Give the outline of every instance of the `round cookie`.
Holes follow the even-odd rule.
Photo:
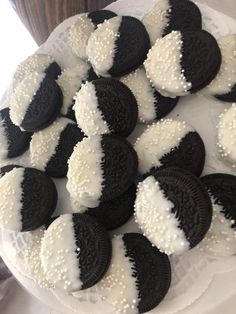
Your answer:
[[[25,152],[28,148],[32,133],[28,132],[22,132],[19,127],[15,126],[12,122],[9,115],[9,108],[5,108],[0,111],[0,159],[12,158],[15,157],[19,156]]]
[[[0,182],[1,195],[0,202],[0,227],[16,231],[31,231],[43,225],[49,220],[53,213],[57,203],[57,191],[55,185],[51,179],[42,172],[36,169],[19,167],[21,168],[15,168],[1,177]]]
[[[221,61],[221,53],[219,47],[215,38],[209,33],[206,31],[202,30],[200,31],[174,31],[162,38],[158,39],[153,47],[149,51],[148,56],[144,63],[147,75],[147,76],[158,91],[164,96],[174,97],[187,95],[187,94],[196,92],[205,87],[214,79],[220,69]]]
[[[86,49],[88,58],[92,65],[96,74],[106,77],[118,77],[127,74],[140,66],[146,58],[150,46],[150,42],[148,34],[143,24],[136,18],[128,16],[116,16],[98,26],[96,30],[92,33],[88,41],[87,49]]]
[[[224,36],[218,39],[218,44],[220,48],[222,56],[222,63],[219,71],[217,75],[213,81],[204,89],[199,92],[202,94],[208,96],[214,96],[220,100],[228,102],[232,102],[236,101],[236,52],[235,54],[236,48],[236,34],[232,34]]]
[[[86,138],[76,145],[72,154],[68,162],[69,166],[67,176],[68,180],[67,185],[67,190],[69,191],[71,198],[75,200],[80,204],[84,206],[93,208],[98,206],[102,202],[114,199],[123,194],[131,185],[135,179],[138,164],[137,155],[131,144],[121,137],[114,135],[106,135],[98,136],[99,135]]]
[[[59,114],[62,106],[63,96],[60,88],[55,81],[47,77],[45,73],[32,72],[18,84],[10,100],[10,117],[13,123],[18,126],[22,129],[26,131],[35,132],[45,128],[53,122]]]
[[[154,171],[164,168],[173,167],[177,167],[188,170],[198,176],[200,176],[204,166],[205,160],[205,149],[204,144],[199,134],[189,125],[186,122],[169,119],[163,119],[158,122],[148,126],[137,140],[134,146],[138,156],[139,162],[139,172],[144,175],[148,175]]]
[[[201,13],[199,9],[196,4],[191,1],[187,0],[161,0],[156,3],[151,10],[144,15],[142,21],[146,28],[149,34],[152,45],[154,45],[157,38],[163,37],[167,34],[174,30],[184,30],[182,31],[191,30],[200,30],[202,26],[202,22]]]
[[[73,121],[66,118],[61,117],[55,121],[47,128],[41,131],[34,133],[31,140],[30,145],[30,153],[31,165],[39,170],[44,171],[49,175],[53,177],[62,177],[66,176],[68,168],[67,162],[73,151],[74,146],[83,139],[84,135],[83,133]]]
[[[232,168],[235,169],[236,165],[236,144],[235,146],[236,140],[236,103],[233,103],[231,107],[230,108],[225,110],[220,116],[218,128],[218,138],[217,147],[219,156],[226,164],[227,165]]]
[[[61,72],[61,68],[51,56],[47,54],[43,54],[35,53],[23,61],[17,66],[16,70],[13,75],[13,88],[15,89],[18,84],[26,77],[31,73],[34,72],[45,73],[47,77],[48,77],[55,80]]]
[[[121,195],[113,200],[107,201],[100,203],[98,207],[92,208],[87,208],[82,206],[72,199],[71,201],[74,212],[83,212],[90,216],[94,217],[98,221],[108,230],[112,230],[117,228],[126,223],[133,214],[134,210],[134,203],[136,196],[136,187],[133,183],[126,192]]]
[[[118,313],[127,313],[132,314],[148,312],[158,305],[164,298],[169,288],[171,280],[171,269],[168,257],[151,244],[143,235],[136,233],[126,233],[126,234],[115,236],[112,241],[112,247],[113,251],[111,265],[103,279],[97,285],[98,292],[103,296],[108,303],[112,304]]]
[[[114,79],[104,78],[85,83],[75,97],[76,100],[73,108],[75,112],[76,119],[79,126],[84,132],[88,136],[99,134],[113,133],[125,137],[129,136],[136,126],[138,114],[138,109],[136,99],[128,87],[122,83]]]
[[[139,225],[144,234],[154,245],[158,247],[160,251],[164,252],[168,255],[174,254],[179,255],[196,246],[204,237],[210,226],[212,218],[212,208],[210,198],[205,187],[198,178],[184,170],[176,168],[170,168],[157,171],[138,184],[137,196],[135,204],[135,220]]]
[[[126,85],[127,85],[134,95],[137,101],[138,107],[138,114],[139,122],[143,123],[152,121],[156,119],[160,119],[167,115],[176,105],[178,103],[179,97],[173,98],[164,97],[153,88],[150,83],[143,68],[138,68],[138,69],[124,77],[120,78],[120,81]]]
[[[94,11],[90,13],[85,13],[78,15],[78,16],[77,20],[73,23],[69,30],[69,44],[74,54],[78,56],[79,58],[86,59],[87,57],[86,52],[86,48],[88,40],[93,31],[96,29],[97,25],[104,22],[104,21],[116,16],[117,15],[113,12],[108,10],[97,10],[99,11]]]
[[[109,237],[104,227],[92,218],[84,214],[64,214],[55,220],[46,231],[42,240],[41,252],[40,252],[42,264],[47,280],[53,284],[56,288],[60,289],[69,294],[82,289],[86,289],[96,284],[104,275],[110,263],[111,255],[111,245]]]
[[[61,114],[75,121],[75,114],[72,108],[74,104],[74,97],[76,93],[80,88],[84,81],[90,81],[97,78],[97,77],[90,65],[82,60],[78,60],[75,67],[65,69],[57,79],[57,83],[61,89],[63,94],[63,104],[61,110]]]
[[[201,180],[206,186],[210,195],[213,209],[213,214],[211,226],[208,232],[203,240],[200,244],[200,247],[205,251],[211,254],[221,256],[228,256],[236,254],[236,176],[231,175],[222,173],[216,173],[202,177]]]

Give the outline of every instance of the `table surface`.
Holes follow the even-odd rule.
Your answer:
[[[15,313],[20,314],[62,314],[60,313],[56,313],[47,308],[41,303],[33,297],[27,292],[15,281],[13,281],[12,284],[11,294],[9,296],[3,303],[0,303],[0,314],[13,314]],[[199,0],[197,1],[207,5],[236,19],[236,5],[235,0]],[[231,296],[229,295],[225,302],[218,307],[217,313],[214,310],[214,313],[208,312],[208,314],[219,314],[225,313],[230,314],[235,314],[236,302],[235,296]],[[196,309],[201,301],[201,299],[195,302],[191,307],[191,312],[188,308],[181,312],[181,314],[205,314],[203,313],[197,313]],[[228,284],[227,274],[224,274],[221,279],[222,287]],[[207,302],[216,302],[216,297],[214,293],[208,295]],[[234,274],[235,278],[232,281],[232,272],[229,275],[231,279],[230,282],[236,282],[236,274]],[[214,280],[212,284],[214,287]],[[213,286],[211,290],[214,291]]]

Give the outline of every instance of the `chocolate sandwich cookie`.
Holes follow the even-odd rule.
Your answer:
[[[50,218],[56,206],[57,200],[57,191],[55,185],[49,176],[36,169],[19,167],[21,168],[15,168],[7,173],[2,177],[0,179],[0,187],[2,195],[0,199],[0,227],[7,229],[18,231],[31,231],[45,224]]]
[[[199,134],[189,125],[186,122],[169,119],[163,119],[158,122],[148,126],[137,140],[134,146],[138,156],[139,162],[139,172],[144,175],[147,175],[156,170],[169,167],[177,167],[188,170],[197,176],[200,176],[204,166],[205,160],[205,149],[204,144]]]
[[[98,292],[103,296],[108,303],[112,304],[119,313],[128,313],[132,314],[148,312],[157,306],[164,298],[169,288],[171,280],[171,269],[168,257],[151,244],[143,235],[136,233],[126,233],[126,234],[115,236],[112,241],[112,248],[113,252],[112,256],[111,265],[103,279],[97,285]]]
[[[134,210],[134,204],[136,196],[136,187],[133,183],[126,192],[121,195],[113,200],[107,201],[100,203],[98,207],[92,208],[83,207],[79,203],[72,199],[71,201],[74,212],[83,212],[90,216],[94,217],[97,220],[108,230],[112,230],[117,228],[126,223],[133,214]]]
[[[53,122],[59,114],[62,106],[63,96],[60,88],[55,81],[47,77],[45,73],[40,73],[34,72],[31,73],[18,84],[10,100],[10,117],[13,123],[18,126],[25,131],[34,132],[38,131],[45,128]]]
[[[174,30],[184,30],[182,31],[191,30],[200,30],[202,26],[202,22],[201,13],[199,9],[196,4],[191,1],[187,0],[161,0],[156,3],[150,11],[145,14],[142,21],[144,24],[149,34],[152,46],[154,44],[157,38],[163,37],[167,34]]]
[[[221,256],[225,256],[234,255],[236,252],[236,176],[231,175],[222,173],[215,173],[204,176],[200,180],[205,184],[210,195],[213,209],[213,216],[211,226],[208,232],[205,237],[201,243],[201,247],[205,251],[211,254]]]
[[[10,118],[9,112],[9,108],[5,108],[0,111],[0,159],[3,159],[16,157],[24,153],[28,148],[32,133],[28,132],[22,132],[20,128],[13,124]]]
[[[131,144],[121,137],[114,135],[106,135],[84,138],[81,142],[77,144],[68,162],[69,166],[67,176],[68,180],[67,185],[67,190],[69,191],[71,198],[75,200],[81,205],[93,208],[98,206],[102,202],[111,200],[116,198],[123,194],[132,184],[136,175],[137,167],[138,166],[137,155]]]
[[[221,114],[219,118],[218,131],[218,139],[217,146],[219,157],[230,167],[234,170],[236,166],[236,144],[235,146],[236,140],[236,105],[234,102],[231,107],[227,109]]]
[[[164,97],[153,88],[150,83],[147,77],[144,69],[140,67],[140,68],[121,78],[120,79],[121,82],[128,86],[134,95],[137,101],[138,107],[138,114],[139,122],[143,123],[152,121],[156,119],[158,120],[162,118],[168,114],[176,105],[178,103],[179,97],[173,98]]]
[[[72,25],[69,30],[69,44],[74,54],[76,55],[80,58],[85,59],[87,58],[86,52],[86,48],[88,40],[93,31],[97,28],[98,24],[103,23],[104,21],[116,16],[117,15],[113,12],[108,10],[97,10],[99,11],[94,11],[90,13],[86,13],[80,14],[76,20]]]
[[[15,168],[21,168],[21,166],[17,165],[7,165],[0,168],[0,178],[4,176],[5,174],[9,172]]]
[[[50,78],[55,80],[60,75],[61,71],[61,69],[57,62],[51,56],[47,54],[43,54],[35,53],[20,63],[17,67],[15,72],[13,76],[13,88],[15,89],[16,86],[26,77],[31,73],[34,72],[44,73]]]
[[[205,236],[210,226],[212,218],[212,207],[210,198],[205,187],[198,178],[186,171],[176,168],[170,168],[157,171],[138,184],[137,196],[135,204],[135,220],[139,225],[146,237],[163,252],[169,255],[174,254],[179,255],[196,246]]]
[[[150,46],[150,42],[148,34],[143,24],[136,18],[128,16],[116,16],[98,26],[96,30],[93,32],[88,41],[87,49],[86,49],[88,58],[92,65],[97,75],[108,77],[118,77],[127,74],[140,66],[146,58]]]
[[[109,237],[103,226],[94,219],[84,214],[64,214],[55,220],[46,231],[42,240],[41,253],[41,258],[42,264],[47,280],[53,284],[56,288],[60,289],[69,294],[75,291],[88,288],[96,284],[104,275],[110,263],[111,255],[111,245]]]
[[[76,119],[79,126],[84,132],[88,136],[99,134],[113,133],[126,138],[134,129],[137,122],[138,112],[138,108],[136,100],[134,96],[128,87],[122,83],[114,79],[107,79],[100,79],[85,83],[75,97],[76,100],[73,108],[75,112]]]
[[[68,168],[67,162],[69,158],[73,151],[75,145],[83,139],[84,135],[83,133],[73,121],[67,118],[61,117],[55,121],[47,128],[41,131],[34,133],[31,140],[30,145],[30,155],[31,165],[39,170],[44,171],[49,175],[53,177],[62,177],[66,176]]]
[[[203,30],[198,31],[174,31],[162,38],[158,39],[155,44],[150,50],[147,58],[144,64],[146,70],[147,76],[158,91],[164,96],[172,97],[185,95],[196,92],[205,87],[216,77],[221,65],[221,52],[216,40],[211,34]]]
[[[221,51],[222,57],[222,63],[219,71],[217,75],[213,81],[204,89],[199,92],[202,94],[208,96],[214,96],[220,100],[228,102],[232,102],[236,101],[236,52],[235,54],[236,48],[236,34],[232,34],[222,37],[217,40]]]
[[[65,69],[59,77],[58,76],[57,83],[61,88],[63,95],[63,104],[61,110],[61,114],[75,121],[75,114],[72,108],[74,104],[74,97],[76,93],[80,88],[83,82],[92,80],[97,78],[97,77],[92,68],[89,64],[79,59],[75,67]]]

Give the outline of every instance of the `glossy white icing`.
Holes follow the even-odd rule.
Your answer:
[[[120,79],[121,82],[128,86],[134,95],[137,101],[138,107],[138,113],[139,121],[142,122],[148,122],[153,121],[156,117],[155,103],[156,99],[155,100],[154,94],[155,90],[154,90],[146,76],[145,70],[142,68],[138,68],[138,69],[125,76]]]
[[[139,300],[138,295],[138,290],[136,278],[132,276],[135,272],[136,265],[126,255],[126,248],[123,239],[123,235],[118,235],[113,238],[112,243],[112,257],[111,264],[107,272],[101,281],[97,285],[98,292],[104,297],[107,302],[114,306],[118,313],[123,313],[134,314],[138,313],[137,305]]]
[[[100,75],[105,77],[109,77],[110,75],[108,72],[111,67],[112,67],[114,58],[116,51],[116,40],[119,36],[119,28],[122,21],[122,16],[117,16],[105,21],[103,23],[98,25],[97,29],[92,33],[88,41],[87,50],[86,48],[88,58],[92,65],[97,75]]]
[[[8,154],[8,143],[7,134],[5,130],[4,123],[4,119],[1,118],[1,115],[0,118],[0,159],[6,159]]]
[[[184,75],[184,69],[181,68],[182,48],[182,37],[180,31],[172,31],[171,33],[162,38],[157,39],[155,45],[150,49],[148,53],[147,58],[144,63],[147,75],[151,82],[160,93],[164,96],[174,97],[179,96],[188,95],[192,85],[190,81],[188,83]]]
[[[45,77],[45,73],[32,72],[27,75],[17,86],[10,100],[10,117],[12,121],[15,125],[20,126],[24,118],[28,108],[34,97],[42,82]]]
[[[199,92],[204,95],[209,95],[213,96],[218,94],[219,95],[227,94],[236,84],[236,34],[232,34],[225,36],[218,39],[218,44],[220,48],[222,57],[222,61],[220,69],[217,75],[211,83],[204,89]]]
[[[88,72],[90,67],[89,64],[81,60],[78,60],[76,66],[74,67],[65,69],[59,77],[58,76],[57,82],[61,89],[63,94],[63,103],[61,111],[62,114],[65,115],[68,113],[68,109],[70,108],[73,103],[73,98],[78,90],[80,89],[82,82],[82,81],[87,79]]]
[[[62,215],[53,222],[45,232],[44,236],[42,240],[41,251],[41,258],[42,264],[47,280],[57,288],[69,293],[80,290],[82,286],[82,281],[80,280],[80,276],[79,259],[76,253],[79,249],[76,245],[75,233],[71,214]]]
[[[74,199],[82,205],[93,208],[99,206],[99,200],[102,195],[104,181],[102,165],[102,159],[104,155],[101,144],[101,136],[92,136],[88,138],[85,138],[75,146],[74,150],[68,162],[68,171],[67,176],[68,180],[66,188],[69,192],[72,199]]]
[[[88,13],[84,13],[79,15],[78,16],[77,20],[73,23],[69,30],[69,35],[68,42],[74,54],[78,56],[78,57],[82,59],[86,59],[87,58],[86,51],[88,40],[95,28],[93,23],[92,23],[91,19],[88,18]]]
[[[223,209],[221,205],[217,204],[216,200],[212,197],[211,198],[213,207],[213,211],[212,222],[210,227],[206,235],[202,241],[199,245],[200,249],[201,249],[208,253],[212,255],[219,256],[230,256],[236,254],[236,230],[231,227],[235,222],[234,220],[226,219],[222,212],[222,208]]]
[[[24,78],[30,74],[30,73],[35,72],[43,73],[48,67],[51,63],[55,62],[55,61],[50,55],[46,54],[41,54],[35,53],[23,61],[17,66],[16,70],[13,75],[13,86],[14,90],[15,88]]]
[[[152,167],[161,167],[161,158],[175,148],[178,147],[181,141],[189,132],[194,132],[193,128],[184,121],[180,121],[169,119],[161,119],[160,121],[148,126],[137,140],[134,147],[138,155],[139,163],[139,170],[141,174],[147,173]]]
[[[56,120],[48,127],[40,131],[34,133],[31,140],[30,145],[30,155],[31,165],[36,168],[40,170],[44,171],[50,159],[52,158],[56,151],[56,149],[59,144],[61,134],[68,124],[75,124],[73,121],[67,118],[61,117]]]
[[[174,254],[178,255],[183,253],[188,250],[190,246],[183,231],[179,227],[179,221],[175,214],[170,211],[175,205],[165,197],[164,191],[162,191],[158,182],[153,176],[148,176],[143,182],[139,183],[137,193],[135,204],[135,220],[139,225],[144,234],[153,244],[159,248],[159,250],[169,255]]]
[[[103,116],[103,115],[98,106],[98,100],[96,94],[96,90],[94,84],[91,82],[86,82],[81,88],[75,97],[75,104],[73,107],[78,125],[85,134],[89,136],[99,134],[103,134],[110,133],[109,127]]]
[[[22,231],[22,217],[21,213],[22,205],[22,197],[23,195],[22,184],[24,177],[24,168],[14,168],[13,170],[7,173],[2,177],[0,179],[0,188],[1,192],[0,203],[0,227],[16,231]]]
[[[146,28],[150,38],[151,44],[153,46],[156,40],[156,39],[162,37],[163,33],[163,32],[169,21],[169,13],[171,12],[169,0],[161,0],[156,3],[151,9],[151,10],[146,13],[143,18],[142,21]]]
[[[223,113],[220,115],[220,119],[218,127],[218,142],[217,144],[218,148],[218,152],[220,156],[226,163],[234,168],[236,167],[236,103],[233,103],[231,107]]]

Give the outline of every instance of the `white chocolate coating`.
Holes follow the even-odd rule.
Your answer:
[[[25,263],[25,265],[30,276],[32,276],[34,281],[42,288],[47,289],[54,288],[52,284],[47,280],[45,273],[43,269],[41,260],[40,256],[41,246],[42,239],[44,235],[45,229],[44,227],[28,232],[28,239],[24,257]]]
[[[101,112],[98,107],[98,101],[94,84],[91,82],[86,82],[81,88],[75,97],[75,104],[73,107],[75,113],[77,124],[86,135],[90,136],[98,134],[103,134],[110,133],[110,129]]]
[[[120,81],[126,85],[127,85],[134,95],[137,101],[138,107],[138,113],[139,121],[145,123],[143,122],[148,122],[153,121],[156,117],[155,103],[156,99],[155,100],[154,94],[155,90],[154,90],[146,76],[145,70],[142,68],[138,68],[138,69],[125,76],[120,79]]]
[[[8,143],[7,134],[5,130],[4,123],[4,119],[1,118],[1,115],[0,118],[0,160],[6,159],[8,154]]]
[[[135,220],[139,225],[144,234],[153,244],[159,248],[159,250],[169,255],[174,254],[178,255],[183,253],[188,250],[190,246],[187,240],[183,230],[180,229],[178,219],[170,210],[175,206],[172,202],[165,197],[164,191],[162,191],[158,182],[153,176],[149,176],[142,182],[138,184],[137,197],[135,203]]]
[[[217,144],[218,148],[218,152],[223,161],[224,161],[230,166],[235,169],[236,165],[236,103],[233,103],[231,107],[223,113],[220,115],[220,119],[218,127],[218,142]]]
[[[15,168],[7,173],[2,177],[0,179],[0,188],[1,192],[0,205],[0,227],[16,231],[22,231],[22,217],[21,213],[22,205],[22,197],[23,195],[22,184],[24,177],[24,168]]]
[[[222,211],[222,206],[218,205],[213,197],[211,197],[213,207],[213,211],[212,222],[210,227],[206,235],[199,245],[200,249],[212,255],[217,256],[230,256],[236,254],[236,230],[231,227],[235,222],[234,220],[226,219],[224,215],[221,211]]]
[[[146,173],[153,167],[161,167],[161,158],[166,154],[171,152],[174,148],[178,147],[182,139],[190,132],[194,132],[193,128],[184,121],[180,121],[169,119],[162,119],[158,122],[148,126],[137,140],[134,147],[138,155],[139,163],[139,172],[142,174]]]
[[[108,72],[111,67],[112,67],[114,58],[116,51],[116,40],[119,36],[119,28],[122,21],[122,16],[117,16],[107,20],[106,20],[101,24],[99,24],[97,28],[91,35],[88,41],[87,50],[86,48],[88,58],[92,65],[97,75],[100,75],[105,77],[109,77],[110,75]]]
[[[218,44],[221,51],[222,61],[220,69],[217,75],[211,83],[204,89],[199,92],[204,95],[208,95],[212,96],[217,95],[221,95],[229,93],[236,84],[236,34],[230,35],[225,36],[218,39]]]
[[[43,269],[46,275],[47,280],[57,288],[69,293],[80,290],[82,283],[80,279],[79,259],[76,253],[77,249],[76,242],[73,222],[72,219],[72,215],[68,214],[65,214],[56,219],[49,227],[45,232],[43,239],[42,238],[41,253],[40,252]]]
[[[169,13],[171,12],[169,0],[162,0],[160,1],[159,1],[154,5],[150,11],[145,14],[142,21],[146,28],[150,38],[151,44],[153,46],[156,40],[156,39],[162,37],[164,29],[168,25],[169,19]]]
[[[138,311],[137,307],[139,299],[138,296],[138,290],[136,278],[132,276],[135,272],[135,264],[126,256],[126,250],[122,235],[118,235],[112,239],[112,257],[111,264],[107,272],[101,281],[97,285],[98,292],[105,298],[105,300],[115,307],[119,314],[120,313],[136,314]]]
[[[87,79],[87,75],[90,67],[89,64],[81,60],[78,60],[76,66],[72,68],[68,68],[64,70],[60,76],[58,77],[57,82],[61,89],[63,94],[63,103],[61,111],[62,114],[65,115],[68,113],[68,109],[70,108],[73,103],[73,98],[78,90],[80,89],[82,82],[82,81]]]
[[[31,73],[34,72],[44,73],[51,63],[55,62],[55,61],[50,55],[44,54],[40,54],[36,53],[30,56],[19,64],[16,69],[13,76],[13,88],[15,89],[18,84],[26,77]]]
[[[56,120],[48,127],[40,131],[34,133],[31,140],[30,145],[30,153],[31,165],[36,168],[40,170],[44,171],[49,161],[53,156],[56,152],[56,149],[59,144],[61,134],[68,124],[75,124],[73,121],[67,118],[61,117]]]
[[[102,159],[104,155],[101,144],[101,136],[92,136],[88,138],[85,138],[75,146],[74,150],[68,162],[68,171],[67,175],[68,181],[66,186],[71,198],[76,200],[81,205],[93,208],[99,206],[99,200],[102,195],[103,185],[104,181],[102,165]]]
[[[183,70],[181,67],[182,49],[182,36],[180,31],[172,31],[171,33],[162,38],[156,40],[155,45],[150,49],[148,53],[147,58],[144,63],[145,68],[147,75],[151,82],[159,92],[161,95],[170,97],[183,96],[189,94],[192,84],[186,80]]]
[[[22,121],[23,121],[28,108],[34,97],[42,82],[45,77],[45,73],[32,72],[27,75],[17,86],[10,100],[10,117],[13,123],[18,126],[21,126]]]
[[[80,14],[75,22],[70,28],[69,33],[69,37],[68,42],[74,54],[78,56],[78,57],[82,59],[86,59],[87,58],[86,51],[88,40],[95,28],[93,23],[92,23],[91,19],[88,18],[88,14],[86,13],[82,13],[84,14]]]

